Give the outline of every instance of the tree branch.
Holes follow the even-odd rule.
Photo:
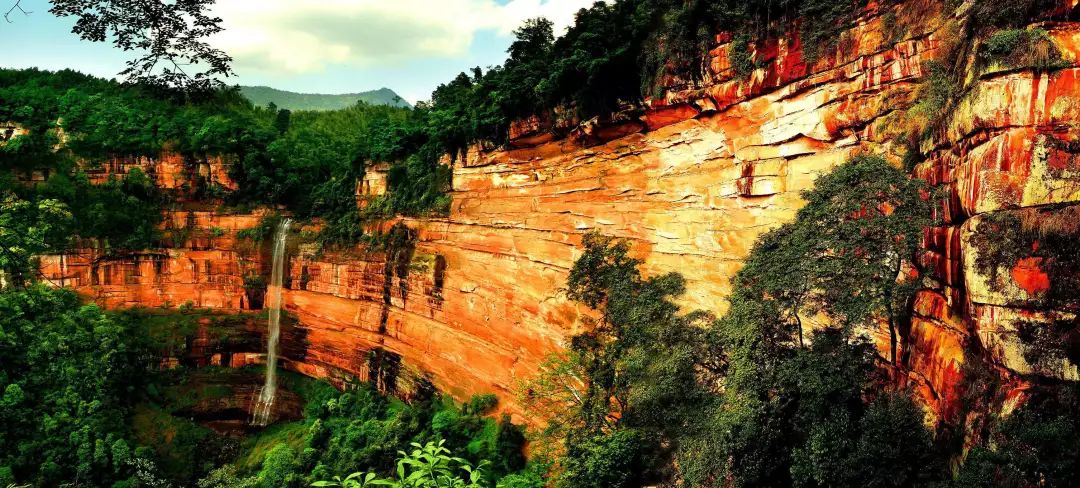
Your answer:
[[[6,22],[11,23],[13,22],[10,19],[10,14],[17,10],[22,13],[26,16],[28,16],[33,12],[27,11],[21,7],[21,0],[16,0],[13,6],[4,14],[4,18]]]

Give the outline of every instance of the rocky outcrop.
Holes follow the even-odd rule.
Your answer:
[[[679,271],[688,281],[683,308],[723,312],[733,277],[759,235],[793,218],[814,179],[859,152],[879,153],[900,164],[903,148],[895,142],[905,113],[915,105],[925,62],[942,56],[952,12],[942,12],[942,1],[872,2],[856,24],[842,34],[837,48],[816,62],[806,62],[795,35],[750,46],[757,69],[745,78],[731,70],[724,38],[711,53],[706,86],[668,91],[639,116],[578,124],[558,115],[521,121],[512,127],[514,139],[504,151],[472,150],[455,163],[452,210],[447,218],[406,221],[412,236],[405,248],[328,253],[292,248],[284,304],[304,334],[289,367],[310,375],[338,379],[355,375],[407,395],[420,394],[429,384],[460,397],[483,392],[497,392],[514,412],[513,390],[580,327],[583,311],[562,294],[568,270],[580,253],[582,234],[595,231],[628,239],[649,275]],[[1072,307],[1043,301],[1049,288],[1061,286],[1045,268],[1054,257],[1025,256],[999,277],[1004,285],[991,290],[975,262],[979,251],[970,237],[985,216],[1080,201],[1078,67],[1051,71],[1009,70],[973,75],[972,88],[925,147],[932,156],[914,171],[941,192],[940,223],[926,233],[921,266],[932,274],[932,282],[916,296],[910,329],[902,331],[902,363],[896,375],[919,392],[935,420],[959,421],[966,362],[985,356],[1018,394],[1038,371],[1027,364],[1014,323],[1066,318]],[[235,239],[235,230],[254,226],[258,216],[195,213],[194,237],[163,250],[113,257],[94,251],[43,259],[45,275],[58,284],[74,286],[109,306],[181,304],[232,309],[249,308],[242,277],[263,265],[258,247]],[[1074,22],[1044,25],[1067,60],[1075,64],[1080,47],[1080,30]],[[386,191],[381,167],[371,168],[357,187],[359,200]],[[1074,378],[1075,365],[1056,374]]]
[[[168,247],[144,251],[113,252],[95,247],[92,242],[77,252],[61,255],[41,256],[42,276],[55,286],[75,287],[99,303],[109,307],[150,307],[190,305],[195,307],[234,310],[251,308],[244,287],[244,276],[259,273],[262,260],[257,247],[251,242],[237,239],[237,231],[254,227],[260,218],[259,214],[237,215],[220,215],[205,211],[168,212],[164,226],[171,240]]]
[[[988,361],[1013,391],[1005,396],[1016,399],[1030,383],[1056,378],[1076,379],[1076,364],[1057,364],[1054,368],[1037,370],[1025,360],[1024,351],[1030,349],[1032,338],[1017,333],[1018,323],[1030,328],[1049,330],[1075,307],[1075,303],[1046,301],[1047,291],[1072,289],[1069,281],[1053,282],[1045,269],[1052,261],[1060,264],[1066,261],[1038,251],[1038,239],[1012,239],[1006,229],[982,229],[989,234],[979,242],[971,237],[982,221],[996,221],[1016,212],[1042,214],[1026,220],[1035,226],[1058,220],[1056,207],[1077,201],[1080,181],[1076,179],[1080,165],[1080,101],[1077,97],[1079,68],[1045,71],[1025,69],[980,73],[943,126],[936,132],[930,159],[916,168],[915,174],[936,186],[940,195],[940,226],[926,232],[924,264],[934,275],[937,289],[925,291],[938,306],[916,308],[916,319],[909,336],[911,371],[925,379],[926,397],[945,421],[956,421],[964,386],[961,375],[967,361]],[[1074,23],[1049,23],[1044,25],[1067,61],[1075,65],[1080,56],[1080,28]],[[996,247],[1017,258],[999,273],[980,264],[980,248]]]
[[[236,189],[236,185],[228,175],[230,163],[225,157],[217,155],[199,157],[181,154],[170,150],[164,150],[156,158],[140,157],[114,158],[99,162],[85,162],[81,165],[92,183],[103,183],[112,177],[122,177],[137,169],[149,177],[159,187],[171,193],[174,198],[181,201],[209,196],[215,193]]]
[[[173,415],[191,420],[206,426],[221,434],[239,437],[263,429],[252,425],[251,414],[257,401],[264,377],[258,370],[210,370],[190,372],[179,384],[164,386],[165,396],[175,399]],[[297,420],[303,418],[304,399],[284,385],[277,390],[270,418],[273,422]]]

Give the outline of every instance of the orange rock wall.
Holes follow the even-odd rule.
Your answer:
[[[928,230],[923,265],[933,273],[938,287],[920,292],[914,324],[908,336],[910,373],[923,379],[924,397],[946,421],[956,421],[958,399],[963,392],[962,373],[966,361],[985,359],[1004,376],[1012,391],[1010,397],[1021,395],[1034,370],[1024,361],[1014,323],[1019,318],[1047,322],[1056,311],[1046,310],[1042,295],[1050,284],[1036,261],[1026,260],[1021,268],[1004,271],[1005,281],[990,287],[987,276],[974,265],[979,251],[970,241],[974,226],[989,215],[1080,202],[1080,145],[1080,68],[1073,67],[1049,72],[992,69],[979,75],[942,128],[936,133],[930,159],[917,167],[914,173],[944,192],[938,214],[942,225]],[[1080,58],[1080,25],[1073,23],[1048,23],[1041,27],[1048,30],[1066,60],[1075,66]],[[1076,365],[1065,365],[1057,377],[1076,379]],[[1075,14],[1076,1],[1069,4]]]
[[[845,36],[844,52],[810,66],[800,61],[800,47],[783,42],[766,44],[759,53],[766,65],[746,79],[731,79],[725,45],[714,51],[713,86],[703,92],[674,93],[655,104],[640,120],[613,125],[589,124],[568,138],[500,152],[471,154],[455,169],[453,203],[449,219],[419,223],[422,251],[443,257],[447,262],[441,309],[431,311],[418,304],[405,307],[411,312],[396,336],[403,350],[419,348],[425,361],[451,373],[455,384],[506,392],[534,373],[546,354],[558,349],[579,325],[580,310],[562,296],[566,274],[579,254],[582,234],[594,231],[630,239],[648,274],[679,272],[687,279],[688,291],[681,301],[685,309],[725,310],[730,280],[760,234],[791,219],[803,203],[798,193],[812,186],[815,179],[858,152],[898,153],[883,127],[892,113],[911,107],[923,64],[939,49],[932,21],[918,26],[902,41],[887,44],[880,34],[883,13],[873,11]]]
[[[190,302],[194,307],[233,310],[249,309],[243,287],[243,277],[248,274],[259,274],[261,261],[258,251],[254,246],[236,239],[237,231],[256,226],[260,215],[218,215],[208,212],[175,212],[168,215],[166,227],[190,229],[186,240],[176,246],[146,251],[115,254],[88,246],[76,253],[41,256],[42,278],[55,285],[73,287],[106,307],[161,306],[179,306]]]

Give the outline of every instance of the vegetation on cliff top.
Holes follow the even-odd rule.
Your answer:
[[[866,3],[862,0],[790,0],[771,2],[735,0],[721,2],[669,0],[621,0],[614,2],[597,2],[579,11],[567,32],[556,38],[549,20],[531,19],[514,32],[516,37],[503,64],[485,71],[478,67],[438,87],[431,97],[434,117],[444,124],[438,137],[451,155],[476,142],[506,143],[511,122],[535,115],[546,121],[563,118],[586,120],[595,117],[606,118],[619,111],[639,109],[642,101],[670,84],[697,84],[706,79],[707,52],[715,46],[717,34],[727,31],[756,37],[767,34],[785,19],[803,18],[799,34],[810,60],[834,45],[837,31]]]
[[[461,74],[435,89],[430,100],[412,111],[360,105],[328,113],[307,113],[252,106],[235,91],[195,92],[164,91],[137,85],[122,85],[69,72],[3,71],[0,75],[0,120],[16,122],[31,132],[0,146],[4,163],[24,171],[45,167],[72,176],[71,158],[98,160],[114,157],[155,156],[165,147],[195,159],[219,153],[232,157],[230,175],[240,189],[227,195],[221,187],[196,187],[194,197],[225,197],[231,205],[283,205],[298,217],[320,217],[327,222],[321,242],[350,245],[358,242],[366,222],[395,214],[419,216],[447,212],[451,172],[438,163],[445,153],[456,159],[471,144],[505,144],[512,121],[535,115],[543,120],[603,118],[635,106],[662,87],[699,83],[707,78],[705,58],[720,32],[738,33],[731,57],[737,71],[746,72],[754,67],[744,48],[796,18],[805,58],[812,59],[834,44],[837,32],[861,10],[865,0],[704,1],[622,0],[581,9],[566,34],[556,37],[550,21],[534,18],[518,28],[503,65]],[[1050,6],[1050,0],[1012,0],[1002,3],[981,1],[971,2],[968,33],[987,38],[979,59],[1012,67],[1055,68],[1061,55],[1039,30],[1022,30],[1026,18]],[[949,60],[939,69],[929,66],[931,80],[912,119],[927,119],[907,136],[909,146],[943,120],[960,92]],[[374,163],[390,162],[387,194],[371,200],[359,216],[353,209],[355,184]],[[145,246],[153,240],[147,231],[134,241],[110,238],[114,247]],[[162,206],[152,198],[130,194],[144,207]],[[102,230],[79,229],[79,237],[103,238]],[[137,227],[152,229],[156,223],[152,217],[140,224],[121,218]],[[52,150],[63,139],[65,151]],[[952,0],[946,8],[957,8],[960,2]],[[86,15],[85,9],[64,14]]]
[[[54,199],[78,214],[69,236],[99,239],[106,248],[139,249],[156,245],[160,211],[176,199],[154,187],[154,182],[136,171],[102,185],[90,185],[85,173],[107,160],[159,156],[164,148],[182,155],[186,165],[220,153],[230,159],[229,175],[240,189],[230,193],[196,176],[196,188],[182,188],[184,198],[222,198],[232,206],[282,205],[300,217],[322,217],[328,222],[327,241],[354,241],[363,221],[356,213],[356,183],[370,163],[390,161],[389,193],[370,204],[367,219],[396,214],[419,215],[444,212],[448,206],[449,171],[437,163],[442,151],[428,129],[435,126],[431,110],[423,106],[415,110],[361,104],[342,110],[327,112],[292,112],[252,106],[233,92],[220,92],[211,100],[178,98],[66,71],[0,70],[0,120],[15,122],[30,132],[0,145],[0,159],[13,173],[5,176],[2,188],[31,203]],[[15,177],[28,180],[36,172],[46,180],[34,185],[19,184]],[[64,249],[66,242],[52,242],[54,249]]]

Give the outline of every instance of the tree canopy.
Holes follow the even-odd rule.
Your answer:
[[[50,13],[60,17],[73,17],[76,21],[71,31],[84,40],[94,42],[110,41],[119,50],[137,53],[120,75],[132,82],[167,89],[179,89],[191,92],[204,92],[222,87],[222,78],[232,75],[231,58],[224,52],[209,45],[207,37],[222,31],[220,18],[211,16],[208,12],[215,0],[51,0]]]

